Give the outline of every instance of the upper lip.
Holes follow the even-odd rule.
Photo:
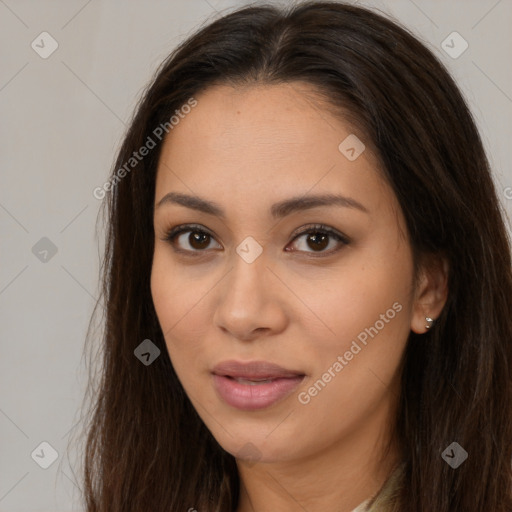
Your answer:
[[[276,364],[264,361],[258,361],[240,362],[233,360],[229,360],[216,364],[211,373],[221,376],[227,376],[235,378],[255,379],[286,378],[304,376],[304,373],[299,371],[286,369]]]

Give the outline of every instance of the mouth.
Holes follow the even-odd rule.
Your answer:
[[[230,376],[224,376],[235,381],[241,384],[250,385],[257,385],[265,383],[270,383],[274,381],[276,379],[252,379],[238,378],[240,377],[235,378]]]
[[[255,410],[267,408],[288,396],[298,387],[305,377],[305,373],[294,370],[289,370],[277,365],[263,361],[258,361],[243,363],[235,361],[226,361],[215,366],[212,372],[213,385],[220,398],[229,405],[241,410]]]

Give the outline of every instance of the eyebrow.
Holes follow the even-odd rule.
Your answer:
[[[357,201],[351,198],[340,195],[330,194],[321,194],[319,195],[310,195],[293,197],[274,204],[270,208],[271,215],[275,218],[281,218],[295,212],[322,206],[338,206],[356,209],[366,213],[370,213],[367,208]],[[211,201],[195,196],[173,192],[169,192],[155,205],[155,209],[167,204],[176,204],[225,219],[225,213],[221,206]]]

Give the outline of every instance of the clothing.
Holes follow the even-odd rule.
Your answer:
[[[375,497],[367,499],[351,512],[392,512],[396,510],[395,499],[403,484],[405,465],[403,463],[397,466]]]
[[[368,510],[368,506],[370,503],[370,499],[367,499],[352,511],[353,512],[365,512]]]

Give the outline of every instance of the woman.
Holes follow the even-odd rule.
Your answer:
[[[511,489],[512,401],[512,286],[510,245],[482,143],[466,103],[451,77],[430,51],[404,29],[372,11],[346,4],[315,2],[280,10],[269,6],[243,8],[212,23],[183,43],[162,65],[140,103],[120,151],[108,188],[108,231],[103,280],[106,314],[101,380],[93,398],[85,461],[85,497],[88,511],[275,511],[301,510],[454,512],[512,511]]]

